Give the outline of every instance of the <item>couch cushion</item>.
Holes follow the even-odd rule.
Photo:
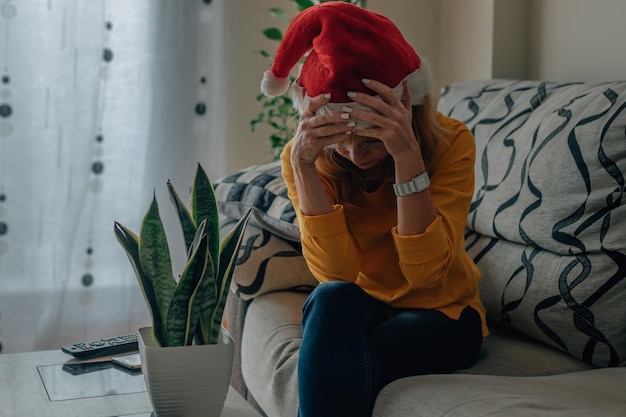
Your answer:
[[[575,372],[585,370],[594,369],[594,367],[570,355],[565,354],[560,350],[547,345],[532,338],[514,329],[489,322],[490,335],[484,339],[479,357],[475,364],[466,370],[457,371],[457,373],[503,376],[541,376]]]
[[[284,290],[312,290],[318,283],[311,273],[302,255],[300,243],[283,239],[270,231],[248,224],[243,237],[231,283],[231,291],[244,300],[249,300],[265,293]],[[236,223],[236,219],[222,218],[220,225],[222,236],[229,232]]]
[[[467,247],[482,272],[481,295],[490,319],[508,325],[597,366],[617,366],[626,360],[626,303],[622,302],[626,289],[626,203],[624,199],[626,166],[626,82],[588,84],[527,81],[489,80],[450,85],[443,91],[440,104],[441,111],[466,123],[475,136],[477,148],[475,193],[468,221]]]
[[[614,417],[626,415],[626,398],[623,387],[626,380],[626,368],[593,369],[592,370],[558,375],[526,378],[476,375],[429,375],[405,378],[394,382],[383,389],[377,399],[372,417],[459,417],[463,416],[520,417],[548,416],[553,417],[591,416]]]
[[[451,85],[441,97],[440,109],[465,123],[472,130],[477,142],[476,189],[468,224],[471,229],[481,234],[523,244],[529,244],[560,254],[597,252],[601,250],[625,250],[626,244],[622,233],[626,227],[626,204],[621,200],[625,185],[626,163],[626,82],[592,84],[576,83],[563,84],[528,81],[483,81]]]
[[[280,161],[274,161],[269,163],[252,166],[222,178],[213,184],[220,213],[232,219],[240,219],[249,208],[253,208],[249,223],[269,231],[287,240],[299,241],[300,237],[299,229],[294,209],[287,195],[287,189],[281,175]]]
[[[248,306],[241,339],[241,365],[243,379],[249,392],[268,416],[295,416],[297,408],[297,358],[302,335],[301,322],[301,309],[308,292],[278,291],[256,297]],[[591,366],[514,330],[501,327],[490,323],[490,336],[485,339],[479,360],[470,368],[459,373],[492,375],[497,376],[541,376],[592,369]]]

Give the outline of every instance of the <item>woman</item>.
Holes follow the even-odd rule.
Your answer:
[[[472,135],[463,124],[436,112],[427,63],[414,52],[394,25],[387,18],[346,3],[330,2],[307,9],[292,21],[277,52],[271,71],[266,74],[261,89],[268,95],[282,94],[289,71],[305,51],[311,50],[292,89],[300,117],[296,135],[281,154],[283,175],[299,221],[304,258],[320,285],[310,294],[303,308],[303,335],[298,364],[299,416],[370,416],[377,393],[386,384],[403,376],[449,372],[469,367],[475,360],[487,329],[478,291],[479,272],[464,248],[464,226],[473,193],[474,144]]]

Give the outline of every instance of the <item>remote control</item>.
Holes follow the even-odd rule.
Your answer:
[[[95,340],[90,342],[78,343],[71,345],[62,346],[62,351],[71,355],[79,359],[87,359],[124,353],[138,350],[138,334],[135,333],[97,340]]]

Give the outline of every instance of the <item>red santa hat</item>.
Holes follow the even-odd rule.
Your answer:
[[[309,98],[326,93],[332,94],[328,110],[340,108],[351,101],[346,93],[350,91],[376,94],[362,83],[362,79],[374,79],[392,87],[399,97],[402,93],[402,82],[406,80],[412,97],[412,105],[422,104],[425,96],[430,92],[432,83],[428,63],[419,57],[394,24],[385,16],[346,2],[325,2],[306,9],[295,17],[288,27],[278,48],[270,71],[265,72],[261,85],[261,91],[271,98],[286,93],[289,88],[289,73],[304,55],[309,52],[302,65],[299,76],[292,87],[295,109],[302,113]]]

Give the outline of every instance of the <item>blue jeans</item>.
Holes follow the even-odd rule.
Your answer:
[[[408,376],[435,373],[448,373],[469,367],[476,359],[482,342],[482,326],[480,316],[474,309],[467,307],[457,321],[436,310],[416,309],[396,309],[370,296],[356,284],[345,282],[328,282],[319,285],[308,297],[303,307],[303,337],[299,353],[298,366],[299,417],[370,417],[375,399],[380,389],[393,380]]]

